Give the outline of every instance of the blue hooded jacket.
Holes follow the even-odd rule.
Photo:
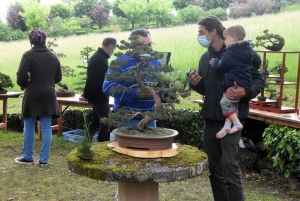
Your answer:
[[[226,88],[230,87],[234,85],[235,80],[238,86],[245,87],[251,87],[252,83],[252,76],[251,78],[252,73],[251,71],[252,67],[259,69],[260,67],[261,59],[258,54],[254,53],[254,51],[249,41],[239,41],[230,45],[227,49],[228,50],[221,55],[221,60],[215,59],[212,60],[211,67],[215,70],[220,72],[224,74],[224,85]]]

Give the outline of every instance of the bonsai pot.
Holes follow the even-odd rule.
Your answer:
[[[138,136],[121,133],[119,132],[119,128],[112,130],[112,133],[116,135],[119,146],[125,148],[132,148],[148,150],[163,150],[172,148],[172,146],[175,136],[179,135],[178,134],[178,131],[170,129],[164,128],[162,128],[171,131],[171,134],[166,136]]]
[[[7,94],[8,91],[6,90],[0,90],[0,94]]]
[[[258,96],[257,99],[259,101],[265,101],[266,99],[266,97],[262,96]]]
[[[63,92],[59,91],[56,91],[57,98],[58,97],[71,97],[75,96],[76,92],[70,91]]]

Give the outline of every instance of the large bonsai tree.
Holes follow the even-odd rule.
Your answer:
[[[7,75],[0,72],[0,90],[4,90],[5,88],[14,87],[14,86],[10,77]]]
[[[259,36],[256,37],[256,41],[257,42],[253,43],[253,47],[260,47],[260,46],[265,48],[269,50],[276,51],[278,51],[282,49],[285,44],[285,42],[284,38],[277,34],[275,34],[269,33],[269,30],[264,30],[263,33],[263,35]]]
[[[132,67],[129,71],[122,73],[117,72],[117,69],[126,64],[127,60],[115,60],[111,62],[110,67],[111,73],[106,75],[106,79],[109,81],[113,81],[117,82],[133,80],[136,76],[137,83],[127,88],[121,85],[118,87],[112,88],[110,92],[111,94],[129,89],[137,86],[140,90],[136,93],[142,93],[151,94],[155,102],[154,113],[149,112],[143,113],[139,111],[127,111],[121,108],[115,113],[110,114],[109,118],[102,118],[101,122],[108,125],[116,127],[120,126],[124,122],[128,121],[139,115],[143,118],[137,125],[136,129],[140,131],[147,129],[147,124],[153,120],[167,120],[173,118],[181,118],[186,119],[191,116],[190,111],[184,110],[176,110],[173,105],[175,103],[180,103],[179,96],[186,97],[190,95],[189,91],[185,90],[183,86],[179,86],[183,83],[178,80],[173,68],[169,65],[161,65],[160,67],[148,65],[148,61],[159,59],[164,56],[158,52],[153,52],[149,47],[138,41],[136,36],[134,36],[129,38],[129,42],[122,40],[120,45],[116,46],[125,53],[131,55],[140,61],[136,66]],[[124,54],[120,52],[114,55],[118,57]],[[143,71],[140,70],[143,66]]]

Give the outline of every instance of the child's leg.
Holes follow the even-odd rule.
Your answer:
[[[216,138],[220,138],[219,139],[224,137],[228,134],[226,133],[229,133],[231,129],[231,125],[232,123],[230,119],[228,118],[227,117],[224,125],[222,129],[216,134]]]
[[[232,134],[238,131],[243,129],[243,126],[239,120],[236,113],[234,113],[228,117],[233,124],[233,126],[230,131],[229,134]]]

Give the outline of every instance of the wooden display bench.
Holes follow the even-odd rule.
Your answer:
[[[281,56],[281,76],[279,75],[271,75],[263,74],[263,77],[267,85],[274,85],[279,86],[279,96],[278,101],[274,101],[279,103],[277,108],[276,108],[271,105],[273,105],[271,100],[263,101],[259,101],[256,99],[252,99],[250,102],[250,108],[256,109],[273,112],[276,113],[294,113],[297,111],[298,107],[299,92],[300,74],[300,51],[280,51],[260,50],[254,50],[258,53],[262,53],[262,64],[268,64],[267,60],[267,56],[269,56],[272,54],[279,55],[280,58]],[[296,56],[297,59],[293,60],[293,64],[297,70],[296,77],[296,82],[291,82],[285,81],[284,76],[285,72],[286,62],[288,55],[291,59],[292,56]],[[292,107],[288,107],[281,105],[283,104],[284,88],[284,87],[288,86],[295,86],[295,92],[294,90],[295,97],[294,106]],[[269,70],[265,68],[267,65],[263,66],[263,71],[265,72]],[[273,80],[277,78],[281,78],[280,79],[279,83]],[[262,92],[261,95],[264,96],[264,92]]]
[[[0,100],[4,101],[3,102],[3,106],[2,119],[2,123],[0,123],[0,129],[2,129],[5,133],[7,130],[7,113],[8,115],[7,111],[8,107],[7,101],[8,103],[8,98],[17,98],[22,94],[24,93],[22,92],[8,92],[5,94],[0,94]]]
[[[279,108],[274,107],[274,103],[275,104],[278,102],[275,100],[271,100],[267,99],[266,101],[259,101],[256,99],[251,99],[249,103],[249,107],[253,109],[258,109],[272,112],[277,113],[292,113],[298,111],[294,108],[282,106]]]

